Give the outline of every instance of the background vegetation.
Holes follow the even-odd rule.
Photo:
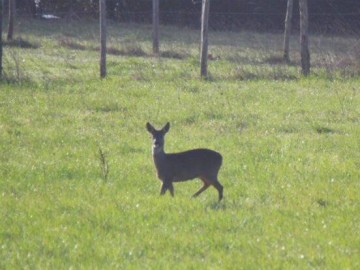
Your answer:
[[[360,267],[359,250],[360,147],[359,42],[357,36],[311,36],[312,76],[305,79],[300,76],[297,36],[292,38],[291,65],[285,65],[281,60],[281,35],[250,32],[210,32],[210,80],[199,80],[198,48],[199,31],[166,26],[161,29],[161,58],[151,56],[151,27],[147,25],[110,23],[109,28],[108,78],[99,80],[98,59],[98,23],[93,21],[49,21],[19,20],[16,30],[18,37],[4,48],[5,79],[0,84],[0,269],[117,269],[209,269],[356,269]],[[159,197],[159,186],[151,156],[151,140],[145,129],[147,120],[159,127],[169,120],[172,125],[165,147],[169,153],[197,147],[213,148],[224,155],[224,164],[219,176],[224,188],[225,201],[218,203],[216,190],[211,188],[194,201],[189,197],[202,185],[198,180],[175,185],[175,198]]]
[[[266,31],[273,30],[282,30],[286,11],[287,0],[274,1],[262,0],[212,0],[210,6],[210,25],[213,29],[224,30],[229,30],[250,29],[257,30],[261,29]],[[318,0],[316,1],[308,1],[311,29],[319,31],[323,33],[326,31],[335,32],[343,32],[345,29],[355,31],[360,28],[360,2],[357,0]],[[99,1],[89,0],[40,0],[38,9],[36,9],[35,0],[16,0],[18,10],[25,14],[41,15],[39,13],[53,14],[67,18],[92,17],[98,14],[99,9],[98,5]],[[160,17],[161,23],[166,24],[181,25],[189,27],[198,27],[200,23],[199,17],[201,12],[201,0],[160,0]],[[107,0],[107,13],[109,18],[124,22],[151,22],[152,18],[152,1],[148,0]],[[294,2],[294,27],[299,26],[299,18],[298,1]]]

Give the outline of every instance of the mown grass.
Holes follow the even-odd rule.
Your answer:
[[[357,37],[312,37],[313,76],[302,79],[298,68],[297,40],[293,39],[292,66],[277,61],[281,51],[281,35],[245,32],[237,33],[211,33],[210,50],[213,60],[209,61],[210,80],[200,80],[198,62],[198,31],[168,27],[162,27],[161,58],[152,57],[150,27],[141,25],[109,24],[109,46],[114,53],[108,55],[108,78],[99,80],[98,63],[98,28],[95,22],[45,22],[26,20],[16,25],[20,39],[36,46],[31,47],[5,46],[5,80],[0,83],[0,202],[0,268],[72,269],[209,269],[357,269],[360,265],[359,255],[360,103],[358,70],[356,64],[348,64],[346,69],[336,65],[346,58],[356,63]],[[167,137],[166,148],[170,153],[196,147],[211,147],[224,155],[224,164],[219,176],[224,188],[225,201],[218,203],[216,190],[211,188],[195,200],[189,198],[202,185],[198,180],[175,185],[175,198],[159,197],[159,186],[151,156],[151,140],[145,129],[147,120],[159,127],[169,120],[172,126]],[[105,156],[109,172],[105,180],[99,148]]]

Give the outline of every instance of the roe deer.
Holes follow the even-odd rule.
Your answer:
[[[147,130],[153,135],[153,157],[158,177],[162,181],[162,185],[160,195],[164,195],[168,189],[173,197],[174,195],[174,191],[173,182],[180,182],[196,178],[200,178],[204,184],[202,188],[192,196],[196,197],[204,191],[212,184],[218,191],[219,197],[219,202],[223,197],[223,187],[219,182],[217,176],[222,163],[222,157],[220,153],[207,149],[196,149],[178,153],[166,154],[164,151],[164,136],[169,131],[170,123],[168,123],[160,130],[156,130],[149,122],[146,125]]]

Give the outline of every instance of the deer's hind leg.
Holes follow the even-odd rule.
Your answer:
[[[223,187],[220,183],[217,178],[213,181],[212,185],[218,190],[219,197],[219,201],[221,201],[223,197]]]
[[[204,183],[203,187],[201,187],[195,194],[194,193],[192,197],[194,198],[198,196],[210,186],[210,184],[208,183],[209,182],[204,179],[206,178],[200,178],[203,182]]]

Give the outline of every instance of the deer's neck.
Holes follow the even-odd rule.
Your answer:
[[[159,168],[161,167],[161,163],[162,165],[166,159],[167,154],[164,151],[163,147],[153,147],[153,156],[154,162],[157,168]]]

